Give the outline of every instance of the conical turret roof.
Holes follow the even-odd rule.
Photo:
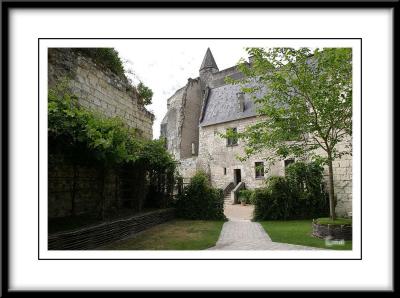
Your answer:
[[[212,54],[210,48],[208,48],[205,55],[202,63],[200,69],[200,71],[204,69],[210,68],[214,68],[218,70],[218,67]]]

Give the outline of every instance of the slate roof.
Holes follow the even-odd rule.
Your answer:
[[[255,103],[250,94],[244,93],[244,111],[242,112],[238,110],[238,102],[237,93],[241,91],[241,85],[236,85],[228,84],[216,88],[210,89],[208,97],[204,107],[203,118],[200,123],[200,126],[206,126],[240,119],[252,117],[257,115]],[[259,91],[257,96],[261,96],[262,91]]]
[[[203,61],[200,68],[200,71],[206,68],[214,68],[218,69],[218,67],[212,54],[210,48],[208,48],[205,55],[203,59]]]

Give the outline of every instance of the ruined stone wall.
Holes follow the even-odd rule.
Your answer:
[[[147,111],[144,106],[139,103],[136,89],[131,86],[126,78],[117,76],[113,72],[98,65],[89,58],[78,53],[70,49],[58,48],[50,48],[48,51],[48,79],[49,87],[51,87],[64,78],[68,77],[69,86],[71,90],[79,99],[80,105],[99,112],[108,117],[113,117],[118,116],[129,126],[138,129],[142,136],[148,139],[152,139],[152,127],[154,116],[151,112]]]
[[[188,183],[189,182],[191,177],[193,177],[198,169],[199,169],[197,165],[198,160],[197,157],[193,157],[191,158],[183,159],[179,161],[177,168],[184,181],[184,183]]]
[[[183,111],[181,115],[181,131],[180,138],[181,142],[180,147],[180,158],[184,159],[199,155],[198,154],[199,140],[199,120],[201,109],[202,102],[200,81],[198,79],[192,80],[190,79],[187,84],[182,103]],[[194,146],[194,152],[192,152],[192,143]]]
[[[248,160],[241,162],[235,157],[243,156],[245,145],[240,139],[237,146],[229,147],[226,146],[227,140],[219,136],[218,133],[225,133],[226,129],[236,127],[238,132],[242,131],[248,126],[255,123],[258,119],[255,117],[244,119],[208,126],[200,128],[200,140],[199,155],[196,164],[195,169],[201,169],[205,171],[210,175],[213,186],[220,188],[224,188],[227,184],[234,181],[234,169],[241,169],[241,179],[245,184],[246,188],[251,189],[265,187],[265,179],[270,176],[284,176],[285,171],[284,160],[278,161],[272,165],[268,165],[264,158],[268,156],[268,151],[251,156]],[[337,201],[336,210],[337,216],[348,216],[352,209],[352,161],[351,156],[343,156],[341,159],[335,160],[333,164],[334,170],[334,185]],[[263,162],[266,167],[264,177],[264,179],[255,178],[255,162]],[[190,166],[194,167],[194,163],[187,163],[185,169],[185,173],[191,173]],[[325,167],[324,174],[325,180],[327,183],[327,167]],[[226,168],[226,174],[224,174],[224,168]],[[339,145],[344,147],[344,144]]]
[[[168,99],[168,110],[165,121],[166,121],[166,126],[165,135],[167,142],[167,150],[174,156],[176,160],[180,160],[180,143],[179,128],[181,121],[181,113],[182,99],[184,92],[184,88],[179,89],[173,96]]]
[[[168,111],[166,116],[163,121],[166,123],[166,129],[164,129],[163,133],[167,140],[167,148],[170,153],[172,153],[177,160],[189,158],[193,156],[197,156],[199,144],[198,125],[202,102],[200,80],[198,79],[189,79],[187,84],[176,92],[173,96],[168,99]],[[194,144],[194,154],[192,154],[192,144]]]

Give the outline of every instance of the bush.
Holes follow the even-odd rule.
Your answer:
[[[74,50],[86,56],[91,58],[96,63],[99,65],[109,69],[117,75],[120,76],[124,76],[124,72],[125,74],[123,63],[120,57],[118,52],[113,48],[75,48]]]
[[[323,168],[315,163],[307,164],[298,162],[291,165],[287,168],[286,177],[271,177],[267,179],[267,184],[266,188],[260,189],[255,191],[252,200],[255,206],[254,215],[255,220],[275,220],[298,219],[305,219],[314,218],[327,215],[329,209],[327,194],[323,187]]]
[[[276,177],[274,176],[267,179],[267,187],[263,189],[255,190],[254,201],[255,207],[254,214],[255,220],[270,220],[285,219],[289,218],[291,211],[291,201],[290,190],[287,183],[286,179],[283,177]]]
[[[295,218],[312,218],[324,216],[328,216],[329,204],[328,195],[324,188],[323,177],[323,168],[317,163],[313,162],[311,163],[297,162],[288,166],[286,170],[286,179],[291,190],[291,194],[294,204]]]
[[[197,220],[224,220],[226,219],[223,212],[223,204],[224,200],[223,191],[219,189],[212,188],[206,174],[202,172],[198,172],[195,176],[193,176],[189,184],[184,188],[183,193],[177,196],[176,206],[177,210],[177,216],[181,218]]]
[[[240,202],[244,202],[246,204],[251,204],[251,199],[250,201],[251,196],[253,193],[253,191],[252,190],[248,190],[244,189],[244,190],[239,191],[239,200]]]

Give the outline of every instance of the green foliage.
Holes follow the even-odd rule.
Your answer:
[[[123,63],[120,57],[118,52],[113,48],[75,48],[74,50],[86,56],[91,58],[93,61],[99,65],[109,69],[117,75],[120,76],[124,76],[124,72],[125,74]]]
[[[245,75],[243,79],[230,81],[241,85],[243,92],[250,94],[258,105],[257,111],[263,120],[256,124],[247,127],[245,131],[236,133],[236,137],[243,139],[246,144],[245,155],[239,158],[243,160],[252,155],[267,149],[270,155],[265,158],[271,162],[290,156],[319,160],[329,165],[329,191],[331,217],[334,218],[334,194],[332,161],[346,154],[351,154],[351,146],[352,126],[352,48],[328,48],[312,50],[308,48],[268,48],[247,48],[247,53],[253,57],[253,63],[249,64],[242,61],[237,68]],[[344,144],[339,150],[337,144]]]
[[[166,150],[162,140],[145,140],[137,136],[137,131],[126,126],[120,118],[108,118],[80,106],[77,97],[68,92],[67,81],[48,91],[48,123],[49,153],[62,154],[74,165],[90,164],[98,169],[100,184],[99,194],[102,198],[100,208],[104,218],[104,180],[110,170],[129,172],[133,183],[129,185],[137,200],[129,203],[129,208],[134,208],[140,211],[145,204],[158,208],[167,207],[172,198],[172,194],[174,183],[175,162],[173,158]]]
[[[137,89],[139,96],[140,100],[142,101],[144,105],[148,105],[151,104],[153,95],[153,91],[148,87],[146,86],[141,82],[140,82],[137,87]]]
[[[270,49],[256,48],[247,48],[248,53],[254,56],[254,63],[250,66],[244,62],[239,65],[239,69],[245,74],[245,79],[234,82],[242,85],[242,91],[251,94],[258,105],[258,113],[266,117],[264,121],[252,126],[236,136],[246,140],[249,155],[266,148],[272,149],[276,156],[285,158],[289,155],[298,156],[312,155],[321,157],[314,149],[322,148],[332,159],[351,152],[349,150],[337,151],[336,144],[344,140],[352,134],[352,53],[350,48],[331,48],[311,50],[307,48],[294,49],[290,48],[274,48]],[[263,96],[256,95],[264,86],[266,91]],[[321,156],[327,159],[327,155]]]
[[[176,203],[177,211],[177,216],[183,218],[188,219],[211,220],[224,220],[225,218],[223,211],[223,190],[212,188],[207,176],[204,172],[197,172],[192,178],[189,184],[184,189],[182,194],[178,196]]]
[[[244,190],[240,190],[238,195],[239,199],[240,202],[244,202],[246,204],[251,204],[251,200],[250,199],[254,191],[253,190],[249,190],[245,189]]]
[[[60,85],[54,89],[50,89],[48,95],[48,126],[49,138],[57,139],[72,149],[79,144],[84,146],[92,155],[98,161],[106,165],[119,164],[123,162],[135,162],[140,156],[143,145],[135,136],[135,130],[127,127],[123,123],[119,118],[107,118],[83,108],[79,105],[77,97],[68,92],[65,85]]]
[[[138,137],[135,129],[127,127],[122,120],[116,117],[105,117],[97,113],[88,110],[79,105],[78,98],[67,90],[66,83],[49,90],[48,99],[48,126],[49,138],[53,138],[70,147],[74,147],[79,143],[83,144],[96,160],[108,165],[127,163],[135,164],[136,163],[144,165],[146,169],[159,170],[169,169],[173,171],[175,168],[175,162],[170,154],[166,151],[162,140],[144,140]]]
[[[327,194],[323,188],[322,167],[314,163],[307,164],[298,162],[288,166],[287,177],[271,177],[267,179],[267,184],[266,188],[260,189],[255,191],[253,200],[255,205],[254,216],[256,220],[301,219],[313,218],[326,215],[328,209]]]
[[[323,167],[316,162],[310,163],[296,162],[289,165],[286,169],[286,179],[290,189],[292,198],[295,203],[295,213],[297,218],[314,218],[322,215],[326,215],[326,211],[328,208],[328,202],[327,193],[324,188],[323,179]]]
[[[285,178],[283,177],[271,176],[267,181],[267,187],[263,189],[259,189],[255,191],[254,200],[255,207],[254,214],[255,220],[260,220],[269,219],[273,220],[280,219],[285,219],[289,218],[291,210],[291,201],[290,190]]]

